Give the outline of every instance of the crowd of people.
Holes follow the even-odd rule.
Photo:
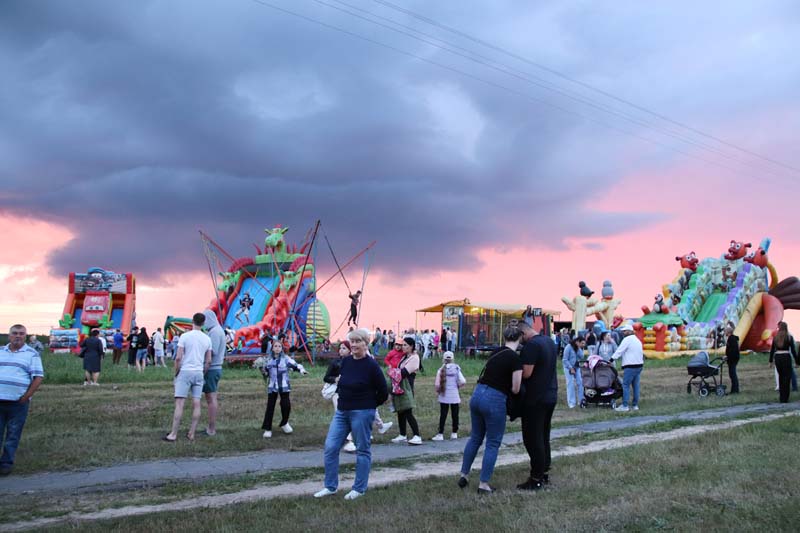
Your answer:
[[[503,331],[503,345],[493,351],[483,367],[468,403],[471,428],[457,482],[462,489],[469,484],[470,470],[480,448],[485,447],[477,490],[483,494],[495,491],[490,482],[512,404],[522,423],[523,443],[530,457],[530,470],[525,480],[517,486],[521,490],[538,490],[548,483],[551,464],[550,426],[558,395],[557,364],[560,357],[565,377],[567,408],[576,408],[583,393],[580,369],[588,356],[622,364],[622,402],[617,411],[639,410],[640,381],[644,363],[643,346],[629,323],[613,331],[559,332],[554,338],[534,330],[529,320],[512,321]],[[370,444],[373,428],[385,434],[395,423],[383,420],[378,410],[386,401],[397,418],[398,435],[391,442],[419,446],[423,440],[414,411],[417,407],[415,382],[425,360],[441,352],[441,365],[435,372],[434,385],[440,413],[437,431],[431,440],[443,442],[449,415],[451,440],[459,437],[461,390],[468,382],[452,350],[452,331],[406,331],[400,333],[351,328],[325,372],[322,395],[332,403],[333,414],[324,448],[325,487],[314,495],[320,498],[337,492],[340,450],[356,453],[356,479],[346,499],[359,498],[367,489],[371,460]],[[195,440],[204,396],[208,414],[207,436],[216,435],[217,396],[228,339],[214,312],[207,310],[192,317],[192,329],[166,343],[159,327],[151,336],[144,327],[135,329],[125,338],[118,329],[113,336],[114,365],[120,362],[125,341],[129,344],[128,366],[142,372],[147,365],[165,366],[165,353],[174,358],[174,409],[171,429],[162,439],[170,443],[178,440],[186,399],[191,397],[192,413],[186,439]],[[0,348],[0,436],[3,442],[0,475],[9,474],[28,413],[28,404],[45,376],[40,355],[44,348],[35,336],[28,337],[24,326],[17,324],[9,330],[9,344]],[[286,350],[286,339],[276,335],[265,340],[264,355],[255,362],[264,378],[267,398],[262,428],[264,438],[271,438],[276,406],[280,405],[280,430],[288,435],[294,431],[289,422],[291,410],[291,372],[308,373]],[[800,357],[785,322],[780,322],[768,359],[774,369],[780,402],[788,402],[791,389],[797,391],[794,363],[800,366]],[[107,342],[95,328],[80,344],[85,386],[97,386]],[[738,378],[739,340],[728,325],[725,341],[732,395],[741,391]],[[384,369],[374,358],[385,348]]]

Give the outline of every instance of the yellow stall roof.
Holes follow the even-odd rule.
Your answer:
[[[528,305],[505,304],[501,304],[489,302],[473,302],[466,298],[462,299],[445,302],[421,309],[418,309],[417,312],[429,313],[439,313],[443,312],[444,307],[463,307],[469,310],[473,308],[486,309],[490,309],[498,311],[504,314],[522,314]],[[560,316],[561,310],[552,310],[543,308],[541,313],[553,316]]]

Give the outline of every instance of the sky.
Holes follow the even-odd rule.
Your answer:
[[[22,321],[41,333],[55,325],[63,309],[68,273],[96,266],[137,276],[137,314],[140,324],[161,325],[167,315],[188,316],[208,304],[214,293],[197,231],[202,228],[235,257],[251,255],[269,226],[288,225],[287,241],[300,242],[318,218],[341,263],[374,240],[362,309],[362,325],[388,327],[435,326],[437,316],[415,317],[414,310],[451,299],[523,304],[567,311],[559,297],[575,295],[579,279],[599,291],[604,279],[613,281],[623,314],[634,317],[677,272],[675,256],[695,251],[699,257],[719,257],[732,239],[754,243],[771,236],[770,258],[781,278],[800,274],[800,242],[795,227],[800,158],[795,144],[800,123],[799,6],[792,1],[615,3],[495,1],[426,2],[407,0],[262,0],[139,2],[5,0],[0,5],[0,72],[0,232],[8,242],[0,259],[0,328]],[[347,311],[347,289],[338,277],[319,292],[337,325]],[[326,245],[316,253],[320,282],[336,272]],[[366,264],[360,260],[344,272],[350,285],[360,284]],[[789,325],[800,331],[800,312],[788,311]]]

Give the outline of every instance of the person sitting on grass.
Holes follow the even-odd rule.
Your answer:
[[[345,497],[346,501],[362,497],[367,490],[371,461],[370,438],[377,407],[388,399],[388,389],[380,367],[375,360],[367,355],[367,349],[370,333],[367,329],[358,329],[348,334],[348,340],[351,344],[352,356],[343,359],[338,384],[339,397],[338,404],[326,438],[324,451],[325,473],[324,488],[313,495],[317,499],[337,493],[338,485],[339,455],[348,433],[352,431],[357,449],[356,454],[356,475],[352,489]]]
[[[304,375],[308,374],[304,367],[296,362],[285,353],[282,341],[278,338],[273,340],[271,344],[271,355],[265,362],[261,369],[262,374],[267,382],[268,399],[262,427],[264,429],[263,438],[272,438],[272,425],[276,402],[280,395],[281,420],[279,425],[285,434],[290,434],[294,431],[289,422],[289,418],[291,410],[291,403],[290,396],[291,388],[289,376],[289,370],[297,371]]]
[[[181,335],[178,346],[178,351],[174,366],[175,370],[174,389],[175,405],[171,432],[162,438],[166,442],[175,442],[181,422],[185,400],[191,392],[193,409],[190,428],[186,436],[190,441],[194,440],[196,429],[201,413],[201,399],[204,382],[204,375],[210,367],[212,356],[212,341],[201,329],[205,322],[205,317],[203,313],[194,313],[192,320],[192,330]]]

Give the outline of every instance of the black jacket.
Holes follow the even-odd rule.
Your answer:
[[[727,361],[729,365],[737,365],[740,359],[739,341],[739,337],[735,335],[731,334],[727,339],[726,348],[726,355]]]

